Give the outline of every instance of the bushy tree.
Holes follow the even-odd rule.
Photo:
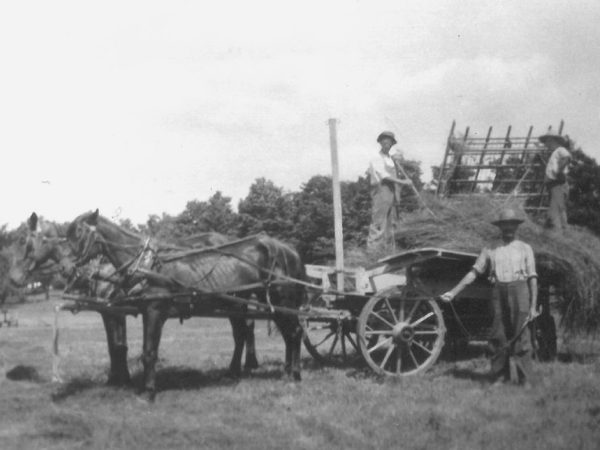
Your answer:
[[[221,191],[218,191],[206,201],[193,200],[188,202],[183,212],[176,217],[176,224],[179,232],[185,235],[189,235],[202,232],[215,231],[224,234],[232,234],[234,223],[235,225],[235,216],[231,206],[231,197],[224,196]]]
[[[579,148],[573,152],[573,157],[574,163],[570,172],[569,181],[570,189],[568,207],[568,214],[569,222],[575,224],[588,227],[595,233],[600,235],[600,167],[595,160],[587,155]]]
[[[277,186],[271,181],[264,178],[258,178],[250,187],[248,196],[240,201],[238,206],[237,227],[237,233],[240,237],[258,233],[263,231],[272,236],[284,239],[289,239],[293,238],[295,209],[294,195],[284,193],[283,189]]]

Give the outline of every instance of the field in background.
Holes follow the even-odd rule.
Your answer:
[[[181,325],[175,319],[167,322],[160,351],[159,390],[155,405],[140,403],[133,390],[104,387],[108,357],[100,317],[93,313],[61,314],[62,385],[51,383],[51,343],[54,300],[19,305],[19,328],[0,328],[0,448],[47,449],[84,448],[247,448],[357,449],[382,448],[425,449],[437,448],[536,449],[597,449],[600,445],[600,352],[593,343],[572,340],[569,347],[575,350],[571,361],[536,365],[542,381],[529,392],[510,385],[491,387],[479,377],[488,367],[482,356],[462,361],[440,361],[428,375],[398,381],[374,377],[364,367],[320,368],[305,355],[302,383],[293,383],[282,380],[283,343],[279,334],[268,335],[266,323],[257,323],[257,350],[261,367],[250,376],[235,381],[225,376],[233,345],[229,324],[227,320],[191,319]],[[128,319],[131,371],[140,372],[141,331],[139,319]],[[19,364],[36,368],[41,379],[33,381],[12,381],[5,378],[5,372]]]

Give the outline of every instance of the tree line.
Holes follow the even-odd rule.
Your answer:
[[[218,191],[206,200],[190,200],[179,214],[150,215],[145,223],[135,225],[128,219],[120,219],[120,225],[137,232],[161,239],[179,238],[202,232],[215,231],[237,238],[263,232],[294,245],[305,263],[326,263],[334,259],[334,233],[331,177],[321,175],[314,175],[296,191],[287,191],[266,178],[257,178],[250,187],[247,196],[240,200],[235,212],[231,198]],[[569,216],[570,223],[588,227],[600,236],[600,167],[594,159],[586,155],[580,148],[572,152],[577,163],[570,173]],[[369,178],[365,174],[354,181],[342,181],[341,186],[344,238],[344,246],[348,248],[365,246],[370,221],[371,203]],[[409,160],[401,160],[402,166],[419,191],[423,187],[420,162]],[[399,214],[406,213],[418,208],[418,201],[411,188],[404,186]],[[23,223],[17,230],[8,230],[6,225],[0,227],[0,249],[14,241],[25,226]]]

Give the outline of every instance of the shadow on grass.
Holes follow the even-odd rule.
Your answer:
[[[103,384],[98,381],[91,378],[83,378],[75,378],[59,386],[56,391],[51,394],[51,398],[53,402],[59,402],[64,400],[70,397],[81,393],[93,388],[100,386],[104,386],[106,384]]]
[[[478,345],[468,344],[467,341],[458,341],[456,342],[448,342],[443,348],[439,360],[451,362],[464,361],[478,358],[491,355],[491,351],[487,345]]]
[[[242,380],[247,378],[254,379],[277,379],[282,378],[283,372],[279,367],[270,367],[266,369],[243,373],[241,376],[234,376],[226,369],[214,369],[203,371],[186,367],[169,367],[158,371],[156,382],[158,392],[173,390],[195,390],[218,386],[232,386],[237,384]],[[134,385],[138,386],[142,386],[143,382],[143,373],[136,373],[133,378]]]
[[[234,386],[244,379],[275,380],[283,378],[283,368],[282,364],[267,363],[262,365],[262,369],[250,372],[244,372],[241,376],[237,377],[230,374],[229,370],[220,368],[203,371],[183,366],[168,367],[158,370],[156,376],[157,393],[172,390],[197,390],[205,388],[224,386]],[[133,391],[139,391],[143,385],[143,372],[139,371],[134,374],[130,385],[120,387],[108,386],[104,380],[88,377],[82,377],[74,378],[58,387],[56,391],[51,394],[52,401],[59,402],[93,389],[102,388],[113,391],[123,389],[129,389]]]
[[[600,355],[594,353],[572,352],[558,352],[556,359],[557,361],[563,363],[573,363],[585,365],[586,364],[592,364],[598,362],[600,359]]]
[[[483,373],[476,371],[472,369],[460,368],[455,367],[448,370],[443,374],[459,379],[464,379],[477,382],[484,384],[489,384],[493,381],[488,373]]]

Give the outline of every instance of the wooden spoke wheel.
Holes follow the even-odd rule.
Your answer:
[[[304,345],[313,358],[322,364],[333,365],[344,365],[357,358],[359,354],[359,349],[356,334],[356,320],[347,318],[338,320],[332,319],[314,319],[308,318],[303,320],[304,334]]]
[[[435,301],[418,292],[411,292],[409,288],[391,288],[375,295],[364,305],[359,318],[357,331],[361,353],[368,364],[376,373],[384,375],[401,376],[413,375],[426,371],[437,359],[443,346],[446,330],[441,310]]]

